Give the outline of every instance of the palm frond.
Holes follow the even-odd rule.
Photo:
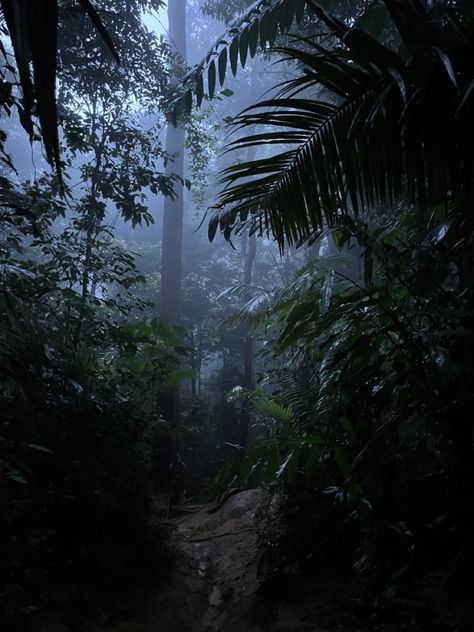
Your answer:
[[[309,238],[316,228],[335,225],[343,217],[380,204],[389,207],[403,199],[423,209],[434,204],[447,203],[456,195],[467,201],[472,194],[473,172],[472,148],[465,138],[472,137],[474,112],[472,48],[474,39],[467,36],[457,42],[442,34],[437,45],[433,44],[435,29],[427,24],[425,41],[421,38],[407,61],[366,33],[346,27],[316,6],[317,15],[335,30],[344,46],[328,51],[317,45],[311,51],[294,48],[276,49],[287,59],[303,63],[303,75],[283,86],[277,96],[249,108],[236,118],[234,126],[238,131],[256,127],[264,130],[235,140],[230,146],[231,151],[253,147],[282,146],[282,151],[271,156],[232,165],[222,172],[221,184],[225,185],[215,206],[215,213],[209,225],[209,237],[213,238],[218,228],[228,237],[243,222],[251,222],[272,233],[282,248]],[[313,98],[307,89],[324,90],[328,96],[323,100]],[[386,6],[392,8],[401,3],[391,2]],[[427,12],[419,17],[429,21]],[[415,8],[419,2],[409,2]]]
[[[196,106],[200,107],[205,93],[210,100],[215,96],[218,83],[222,88],[230,70],[234,77],[238,73],[239,63],[242,68],[254,57],[258,50],[267,51],[273,48],[279,34],[289,33],[294,25],[300,24],[308,15],[320,17],[329,27],[331,33],[337,34],[346,29],[345,25],[331,16],[326,10],[337,4],[337,0],[321,0],[317,3],[313,0],[256,0],[247,9],[245,13],[233,20],[224,34],[217,39],[203,59],[185,76],[182,88],[172,103],[171,108],[175,118],[182,107],[190,114],[195,96]],[[357,30],[360,35],[364,29],[377,37],[384,28],[387,17],[386,9],[374,3],[368,3],[356,21]]]
[[[32,139],[33,135],[32,113],[35,99],[45,147],[49,161],[60,170],[59,145],[57,130],[57,112],[55,94],[56,62],[58,15],[58,3],[53,0],[38,0],[38,2],[29,2],[25,0],[2,0],[1,5],[12,43],[23,93],[23,108],[21,121]],[[30,59],[32,63],[35,85],[32,81],[29,68]]]
[[[257,0],[249,6],[245,13],[234,20],[226,31],[212,46],[202,61],[189,72],[184,79],[182,91],[172,104],[172,108],[176,113],[183,104],[187,112],[192,110],[192,98],[195,94],[197,107],[201,105],[205,91],[204,77],[206,79],[208,96],[211,100],[216,93],[217,79],[220,85],[224,85],[229,66],[234,77],[237,73],[239,62],[243,68],[249,59],[254,57],[259,47],[264,50],[274,45],[278,32],[287,32],[294,22],[298,23],[303,19],[308,4],[307,0]]]
[[[244,302],[236,311],[220,323],[219,329],[224,330],[233,329],[244,323],[248,324],[252,327],[257,327],[263,323],[268,317],[273,303],[273,297],[272,292],[260,287],[249,285],[240,284],[228,288],[221,293],[217,298],[228,296],[233,296]]]

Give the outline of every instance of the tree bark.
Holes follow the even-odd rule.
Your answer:
[[[247,332],[244,343],[244,364],[243,381],[242,386],[247,394],[253,387],[253,337]],[[243,399],[241,412],[239,422],[239,445],[245,447],[247,443],[250,420],[250,400],[246,393]],[[247,248],[244,267],[244,285],[250,285],[252,280],[252,270],[256,254],[256,235],[254,233],[248,237]]]
[[[185,131],[178,121],[176,126],[170,121],[167,126],[166,147],[167,153],[175,157],[173,161],[169,161],[164,169],[167,176],[176,175],[179,179],[174,185],[175,198],[165,197],[164,204],[162,249],[161,274],[161,316],[174,324],[178,324],[181,317],[181,269],[184,202],[183,197],[184,165],[184,151]],[[171,45],[184,64],[186,59],[186,0],[168,0],[169,37]]]
[[[175,157],[173,161],[169,161],[165,168],[166,175],[177,175],[178,179],[174,186],[175,198],[165,197],[164,202],[161,275],[160,316],[174,324],[179,324],[181,317],[182,238],[183,228],[184,201],[183,197],[184,167],[184,150],[185,132],[179,121],[175,127],[170,120],[167,127],[166,144],[166,151]],[[184,64],[186,57],[186,0],[168,0],[168,6],[169,36],[171,45]],[[179,423],[179,398],[178,387],[161,398],[161,406],[164,417],[174,425],[177,434]]]

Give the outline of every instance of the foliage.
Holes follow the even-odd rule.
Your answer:
[[[62,184],[57,176],[35,174],[35,179],[15,187],[11,171],[1,178],[0,239],[0,459],[2,518],[1,584],[2,624],[9,629],[23,630],[49,606],[66,613],[75,601],[84,609],[109,599],[133,599],[137,591],[162,578],[167,555],[165,534],[153,521],[151,498],[151,436],[161,421],[157,407],[157,395],[175,385],[182,376],[181,363],[189,348],[185,330],[145,315],[153,309],[149,301],[138,299],[136,289],[145,279],[136,269],[134,255],[114,237],[114,222],[109,223],[107,215],[113,208],[134,226],[152,222],[145,193],[173,195],[172,180],[161,172],[167,157],[160,147],[158,122],[149,118],[168,77],[162,70],[168,47],[138,25],[143,11],[156,2],[119,3],[106,3],[108,24],[114,24],[122,37],[119,47],[122,63],[131,64],[127,72],[109,63],[102,51],[102,37],[77,7],[63,4],[61,17],[59,66],[62,132]],[[14,68],[5,64],[2,106],[8,116],[23,107],[16,97]],[[140,85],[146,71],[160,75],[155,84]],[[13,166],[4,152],[4,163]]]
[[[157,193],[172,196],[176,178],[163,173],[172,157],[160,147],[163,116],[185,71],[166,43],[144,27],[141,16],[160,1],[61,3],[59,18],[45,13],[18,53],[18,34],[13,36],[17,70],[7,47],[3,54],[0,106],[5,116],[18,113],[31,131],[36,110],[50,158],[56,159],[53,106],[47,128],[41,113],[52,98],[56,69],[32,44],[40,37],[50,58],[54,47],[44,28],[59,35],[57,91],[60,102],[62,177],[36,174],[16,187],[4,131],[0,135],[0,403],[1,601],[4,628],[23,631],[50,601],[94,607],[110,592],[126,597],[131,581],[141,585],[163,574],[164,535],[153,522],[150,475],[167,472],[168,461],[155,440],[176,441],[156,406],[160,395],[181,382],[180,450],[191,473],[190,493],[200,500],[209,494],[206,483],[229,453],[234,455],[216,478],[216,486],[265,484],[274,492],[263,533],[265,577],[292,581],[336,572],[352,578],[352,603],[368,604],[371,612],[393,613],[396,628],[469,629],[470,572],[473,562],[473,359],[472,150],[472,8],[468,2],[286,0],[204,4],[207,13],[227,20],[247,8],[185,80],[186,106],[216,97],[217,88],[259,51],[281,55],[292,78],[276,88],[274,95],[236,117],[238,161],[224,168],[224,185],[209,232],[247,236],[248,230],[268,234],[255,262],[253,285],[241,285],[246,241],[234,239],[234,251],[214,244],[211,255],[197,234],[183,248],[183,329],[156,319],[154,303],[161,281],[155,262],[161,246],[141,243],[137,230],[133,247],[116,239],[115,220],[120,217],[136,228],[154,222],[150,206]],[[186,119],[196,207],[204,206],[219,125],[211,125],[208,111]],[[244,337],[254,336],[258,389],[244,389]],[[241,449],[239,420],[251,407],[249,448]],[[32,9],[24,3],[3,3],[31,22]],[[121,65],[111,63],[104,27],[110,34]],[[285,248],[285,262],[275,261],[272,246]],[[288,244],[308,243],[296,255]],[[18,95],[16,70],[23,88],[23,102]],[[33,84],[37,102],[26,103]],[[31,54],[33,78],[24,64]]]
[[[198,108],[205,96],[212,100],[216,94],[217,77],[221,86],[224,85],[229,65],[234,78],[238,72],[239,62],[242,68],[256,55],[257,51],[268,52],[280,38],[297,26],[301,27],[303,22],[312,18],[309,9],[314,3],[303,0],[257,0],[253,2],[223,3],[218,0],[210,0],[202,6],[203,12],[224,21],[227,27],[226,33],[219,37],[199,64],[185,76],[181,90],[174,102],[174,107],[179,110],[182,105],[188,113],[191,112],[194,94]],[[325,9],[336,8],[363,28],[375,34],[379,34],[385,25],[385,13],[379,10],[378,1],[371,2],[366,0],[323,0],[317,4]],[[207,92],[204,83],[207,78]]]
[[[209,120],[210,116],[210,111],[202,111],[187,118],[185,131],[186,133],[185,145],[188,157],[190,177],[190,187],[193,199],[193,204],[196,210],[196,215],[200,214],[207,207],[208,203],[206,197],[209,193],[210,163],[216,153],[216,134],[221,130],[221,126],[215,123],[211,125]]]
[[[43,607],[49,587],[59,575],[68,575],[68,581],[91,583],[87,574],[92,567],[104,568],[104,582],[111,571],[132,573],[139,583],[143,565],[156,573],[164,553],[164,541],[151,543],[148,534],[150,503],[148,475],[150,457],[147,437],[159,420],[156,405],[157,393],[167,389],[179,379],[179,363],[188,349],[184,331],[163,321],[125,320],[138,305],[130,296],[112,293],[113,286],[129,288],[140,280],[131,257],[111,241],[101,244],[101,258],[94,267],[97,294],[94,298],[82,297],[80,286],[83,243],[73,225],[53,236],[46,226],[32,242],[34,258],[21,252],[23,239],[32,233],[32,224],[4,208],[3,227],[10,229],[3,242],[0,305],[0,403],[2,411],[0,456],[2,515],[2,585],[10,585],[13,592],[1,594],[8,603],[6,624],[17,620],[26,602],[31,612]],[[18,567],[28,571],[32,584],[18,575]],[[30,201],[25,194],[16,193],[25,208]],[[44,591],[34,594],[33,583],[44,585]],[[152,545],[157,555],[150,555]]]
[[[267,525],[267,571],[313,575],[316,570],[336,563],[348,572],[352,566],[357,582],[354,589],[359,599],[365,589],[379,608],[396,612],[400,603],[411,604],[410,612],[420,621],[457,615],[458,625],[467,626],[470,613],[461,606],[469,596],[468,570],[472,562],[472,539],[468,526],[474,511],[470,490],[473,482],[472,409],[473,404],[472,361],[474,334],[471,301],[460,289],[449,225],[442,214],[434,217],[427,233],[411,212],[396,218],[373,217],[370,223],[355,222],[342,243],[358,242],[372,260],[370,281],[353,269],[351,278],[343,271],[346,264],[336,258],[316,260],[301,270],[290,287],[279,292],[271,309],[277,325],[276,349],[284,361],[283,366],[267,371],[267,391],[274,392],[271,398],[256,395],[253,417],[264,424],[252,446],[222,476],[221,485],[237,474],[243,480],[257,473],[277,490],[280,521]]]
[[[33,2],[2,0],[1,6],[7,29],[2,28],[2,35],[10,35],[23,94],[20,112],[20,119],[32,141],[35,135],[32,116],[35,109],[40,122],[44,145],[50,162],[54,164],[60,174],[60,157],[57,124],[57,107],[55,95],[56,71],[57,36],[61,2]],[[104,42],[118,61],[118,57],[113,44],[93,4],[87,0],[78,0],[81,10],[88,16]],[[6,62],[8,62],[8,54],[2,42],[1,52]],[[30,61],[33,67],[34,83],[30,74]]]
[[[277,48],[285,60],[301,62],[302,74],[284,84],[275,98],[262,101],[237,117],[234,124],[237,129],[258,128],[253,132],[234,141],[230,148],[241,151],[251,147],[284,146],[281,153],[231,165],[222,172],[222,182],[225,186],[216,206],[218,210],[208,226],[211,240],[219,226],[226,236],[243,224],[270,231],[283,249],[285,243],[296,244],[309,238],[325,224],[335,225],[348,215],[355,215],[377,204],[393,208],[400,201],[419,206],[421,212],[439,204],[449,204],[459,209],[468,204],[470,187],[464,186],[473,180],[470,144],[466,142],[472,119],[472,69],[470,64],[474,25],[466,14],[452,8],[437,19],[417,1],[408,3],[402,11],[395,1],[386,4],[401,41],[398,51],[382,44],[361,29],[348,27],[315,4],[310,5],[322,22],[337,35],[341,45],[330,49],[312,39],[303,39],[301,48]]]
[[[255,290],[236,320],[257,316],[275,350],[274,368],[268,368],[271,358],[265,350],[264,392],[253,396],[253,415],[257,432],[253,443],[224,469],[216,482],[222,487],[236,480],[246,485],[258,475],[277,492],[275,506],[264,533],[267,570],[281,576],[312,575],[335,564],[355,579],[354,596],[395,614],[403,625],[400,603],[424,630],[452,624],[467,630],[471,621],[468,571],[473,561],[469,526],[474,512],[470,492],[473,482],[472,385],[472,226],[469,217],[472,180],[472,153],[463,136],[470,123],[462,118],[471,109],[472,11],[463,3],[437,3],[428,10],[422,2],[386,2],[391,30],[386,44],[379,43],[373,21],[382,17],[373,14],[345,24],[311,2],[314,12],[340,41],[334,47],[315,38],[300,38],[295,46],[276,49],[302,69],[298,77],[283,84],[275,97],[246,110],[236,120],[237,129],[252,132],[234,141],[235,150],[259,149],[265,157],[233,164],[222,172],[225,186],[209,229],[211,239],[219,227],[226,236],[249,229],[269,232],[282,247],[322,238],[321,256],[303,268],[289,287],[277,291],[272,302]],[[283,154],[268,155],[274,145],[283,145]],[[343,258],[331,256],[331,243],[344,254]],[[255,299],[263,307],[254,311]]]
[[[285,32],[292,24],[295,18],[298,22],[303,18],[306,0],[279,0],[273,1],[264,0],[256,2],[247,7],[245,12],[232,21],[226,34],[221,37],[211,48],[199,65],[185,79],[184,84],[185,96],[178,96],[178,104],[183,98],[186,111],[191,111],[193,93],[195,93],[197,106],[201,105],[204,95],[204,73],[207,72],[207,94],[210,100],[215,96],[217,76],[222,87],[224,83],[229,63],[234,77],[237,72],[239,59],[243,68],[246,64],[246,60],[255,56],[259,43],[263,50],[268,45],[273,45],[279,29]],[[216,13],[216,8],[207,7],[208,12]],[[224,17],[219,10],[217,16]]]

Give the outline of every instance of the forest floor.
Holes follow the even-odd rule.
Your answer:
[[[270,500],[262,489],[254,489],[241,492],[229,498],[215,513],[209,514],[208,507],[203,507],[186,516],[173,519],[176,557],[167,582],[150,595],[138,614],[127,620],[110,626],[98,623],[90,627],[93,631],[122,632],[283,632],[296,630],[303,632],[353,632],[370,629],[366,621],[364,625],[356,625],[353,616],[347,621],[348,614],[343,616],[336,604],[342,596],[336,583],[328,581],[307,587],[297,595],[277,595],[272,591],[262,594],[262,581],[259,576],[258,529],[258,511],[271,511]]]

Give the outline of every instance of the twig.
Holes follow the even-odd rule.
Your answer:
[[[247,528],[239,531],[230,532],[226,532],[221,534],[217,534],[201,538],[183,539],[180,541],[188,543],[194,543],[208,541],[213,539],[218,538],[229,536],[237,535],[248,532],[252,532],[255,530],[252,528]]]

